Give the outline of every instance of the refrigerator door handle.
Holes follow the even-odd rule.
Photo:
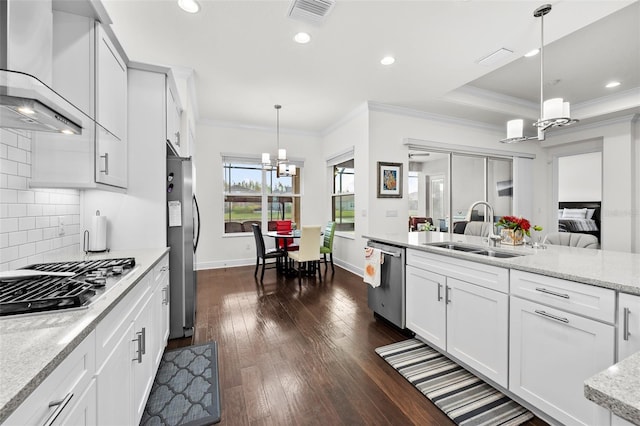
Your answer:
[[[196,196],[194,194],[193,196],[193,200],[195,208],[195,210],[194,208],[196,214],[193,218],[197,218],[197,226],[194,226],[194,229],[197,229],[194,242],[194,254],[197,249],[198,243],[199,243],[200,233],[200,216],[199,209]]]

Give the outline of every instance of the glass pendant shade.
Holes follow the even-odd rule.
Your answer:
[[[286,160],[286,149],[282,148],[278,149],[278,160]]]
[[[262,153],[262,164],[270,164],[271,160],[270,159],[270,154],[268,153]]]
[[[524,119],[514,119],[516,120],[511,120],[507,122],[507,138],[510,139],[515,138],[519,138],[523,137],[523,131]]]

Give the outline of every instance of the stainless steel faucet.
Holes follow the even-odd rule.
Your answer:
[[[473,208],[479,205],[483,205],[487,207],[489,211],[490,215],[490,222],[491,226],[490,231],[488,238],[488,245],[491,247],[495,247],[498,241],[500,241],[502,238],[494,233],[494,229],[495,225],[494,220],[494,210],[492,206],[488,202],[482,201],[476,201],[469,207],[467,217],[466,216],[467,221],[470,221]]]

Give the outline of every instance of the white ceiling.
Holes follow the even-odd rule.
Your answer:
[[[282,104],[281,127],[321,133],[367,101],[499,125],[518,115],[535,120],[539,103],[540,57],[522,58],[523,54],[540,45],[540,18],[533,18],[533,11],[544,2],[519,0],[503,1],[466,0],[430,1],[339,0],[323,24],[316,26],[286,17],[290,1],[200,0],[202,11],[194,16],[180,10],[174,0],[103,0],[116,33],[130,60],[194,69],[200,119],[272,128],[275,120],[274,103]],[[572,102],[573,117],[627,113],[640,105],[640,0],[566,0],[550,2],[554,8],[545,18],[545,98],[560,96]],[[514,51],[514,55],[489,68],[476,62],[501,47]],[[292,38],[299,30],[309,32],[313,38],[307,46],[294,43]],[[619,79],[623,84],[614,90],[602,88],[609,79]],[[396,56],[395,64],[385,67],[378,62],[385,55]],[[594,98],[605,106],[594,113]]]

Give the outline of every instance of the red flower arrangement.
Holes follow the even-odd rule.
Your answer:
[[[507,229],[511,229],[515,231],[520,230],[526,235],[530,236],[531,223],[528,220],[521,217],[509,216],[504,216],[495,224],[499,227],[502,227]]]

